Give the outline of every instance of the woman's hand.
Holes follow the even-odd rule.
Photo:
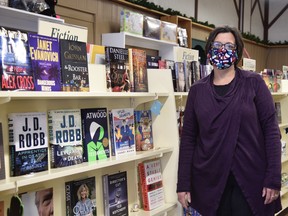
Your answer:
[[[188,207],[188,203],[192,202],[191,201],[191,199],[190,192],[179,192],[177,193],[178,195],[178,200],[181,204],[183,208],[184,207],[186,210]]]
[[[264,204],[269,204],[278,198],[280,194],[281,193],[277,190],[272,189],[264,187],[262,191],[262,197],[266,197],[265,198]]]

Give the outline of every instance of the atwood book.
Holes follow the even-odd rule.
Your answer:
[[[96,190],[95,177],[86,177],[88,178],[81,179],[65,182],[65,186],[66,212],[66,216],[79,216],[83,215],[95,216],[97,215],[96,200]]]
[[[43,171],[48,169],[48,143],[47,120],[47,114],[44,112],[31,112],[27,113],[9,113],[8,116],[9,141],[10,159],[10,176],[17,176]]]
[[[61,91],[61,75],[60,68],[59,47],[59,42],[58,38],[54,38],[37,34],[32,33],[28,33],[28,39],[33,73],[35,88],[36,91]]]
[[[135,142],[135,138],[134,133],[135,135],[134,120],[134,109],[132,108],[125,108],[121,109],[113,109],[109,112],[110,132],[111,144],[111,148],[112,156],[121,157],[126,156],[133,155],[136,153]]]
[[[107,174],[102,176],[103,192],[104,216],[128,216],[128,200],[127,179],[127,172],[125,171],[124,171],[112,174]]]
[[[83,162],[88,162],[93,161],[110,158],[110,152],[108,134],[108,114],[106,108],[82,108],[81,111],[82,127],[83,149]]]
[[[11,90],[9,91],[18,90],[25,90],[34,91],[34,85],[33,74],[31,68],[31,60],[29,52],[28,40],[28,36],[27,32],[22,31],[15,29],[0,27],[0,62],[1,84],[1,90]]]
[[[60,51],[61,55],[60,56],[62,80],[62,91],[81,91],[88,92],[89,90],[88,64],[87,55],[87,50],[86,43],[78,41],[59,39],[60,47]]]
[[[115,47],[111,47],[107,46],[106,48],[105,46],[105,55],[106,69],[107,87],[107,91],[111,92],[130,92],[131,90],[131,82],[129,64],[129,60],[128,49],[124,48]]]
[[[69,166],[79,164],[83,162],[83,158],[82,156],[83,152],[82,145],[82,139],[81,116],[80,109],[62,109],[58,110],[49,110],[48,113],[49,138],[49,142],[51,150],[51,167],[53,168]]]
[[[140,197],[142,202],[142,206],[144,210],[149,211],[164,205],[164,193],[162,175],[161,162],[159,158],[155,158],[157,159],[146,160],[138,164],[139,183],[139,187]]]

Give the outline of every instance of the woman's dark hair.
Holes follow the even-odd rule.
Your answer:
[[[207,41],[205,48],[206,55],[207,55],[211,47],[211,43],[214,42],[214,41],[216,37],[219,33],[232,33],[235,39],[237,54],[238,54],[238,58],[236,62],[235,61],[235,66],[238,64],[242,57],[244,45],[241,34],[236,28],[227,26],[222,26],[224,27],[216,27],[210,34]]]

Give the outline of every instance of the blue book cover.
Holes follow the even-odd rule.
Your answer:
[[[35,88],[36,91],[61,91],[61,78],[60,67],[59,46],[59,42],[58,38],[54,38],[37,34],[32,33],[28,33],[28,38],[32,68],[34,80]]]
[[[82,134],[81,121],[81,116],[80,109],[61,109],[59,110],[49,110],[48,113],[49,138],[49,142],[51,149],[51,167],[53,168],[69,166],[79,164],[83,162]]]
[[[43,112],[31,112],[27,113],[9,113],[8,116],[9,140],[10,160],[10,176],[17,176],[48,170],[48,142],[47,119],[47,114]]]
[[[82,127],[83,149],[83,161],[85,162],[89,161],[93,161],[110,158],[109,142],[108,135],[108,114],[106,108],[82,108],[81,111]]]
[[[199,213],[194,209],[190,206],[189,205],[187,209],[183,208],[183,216],[201,216],[201,214]]]
[[[111,134],[111,144],[112,156],[120,157],[125,156],[133,155],[136,153],[135,140],[134,116],[134,109],[132,108],[125,108],[121,109],[112,109],[109,116],[110,118],[110,130],[112,130],[110,134]]]
[[[144,151],[148,150],[153,149],[154,145],[153,142],[152,123],[152,117],[151,110],[136,110],[134,111],[135,123],[135,135],[136,147],[136,151]]]
[[[107,216],[128,216],[128,200],[127,179],[127,173],[128,172],[124,171],[118,173],[107,175],[102,176],[103,184],[103,193],[104,211],[104,215]]]
[[[31,68],[31,60],[29,52],[28,40],[28,36],[27,32],[22,31],[15,29],[0,27],[0,63],[1,85],[1,90],[11,90],[9,91],[18,90],[25,90],[34,91],[34,83],[33,74]]]

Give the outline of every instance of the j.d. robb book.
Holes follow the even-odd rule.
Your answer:
[[[16,29],[12,29],[0,27],[0,63],[1,85],[1,90],[34,90],[34,83],[33,76],[31,68],[31,62],[28,45],[28,37],[27,33]]]
[[[83,151],[82,146],[82,139],[81,118],[80,109],[63,109],[59,110],[52,110],[48,111],[49,140],[49,142],[51,149],[51,168],[63,167],[77,164],[82,163],[83,159],[82,158]]]
[[[54,38],[46,36],[43,36],[38,34],[28,33],[28,37],[29,47],[32,65],[34,81],[36,91],[61,91],[61,79],[60,66],[59,47],[59,43],[58,38]]]
[[[110,154],[108,134],[108,114],[106,108],[87,108],[85,109],[81,109],[82,128],[83,146],[83,161],[87,162],[88,161],[92,161],[109,158]]]
[[[128,204],[127,175],[127,171],[123,171],[118,173],[112,174],[107,174],[102,176],[103,190],[103,194],[104,214],[106,216],[128,216]]]
[[[122,109],[113,109],[109,112],[110,132],[111,144],[112,156],[120,157],[132,155],[136,154],[135,141],[134,116],[134,109],[132,108],[126,108]]]
[[[86,43],[77,41],[59,39],[60,46],[61,60],[60,59],[61,64],[62,82],[62,90],[65,91],[85,91],[85,92],[89,91],[89,82],[88,71],[87,50]]]
[[[8,116],[9,140],[10,160],[10,176],[17,176],[47,170],[48,168],[48,143],[47,120],[47,114],[43,112],[33,112],[29,113],[9,113]]]

